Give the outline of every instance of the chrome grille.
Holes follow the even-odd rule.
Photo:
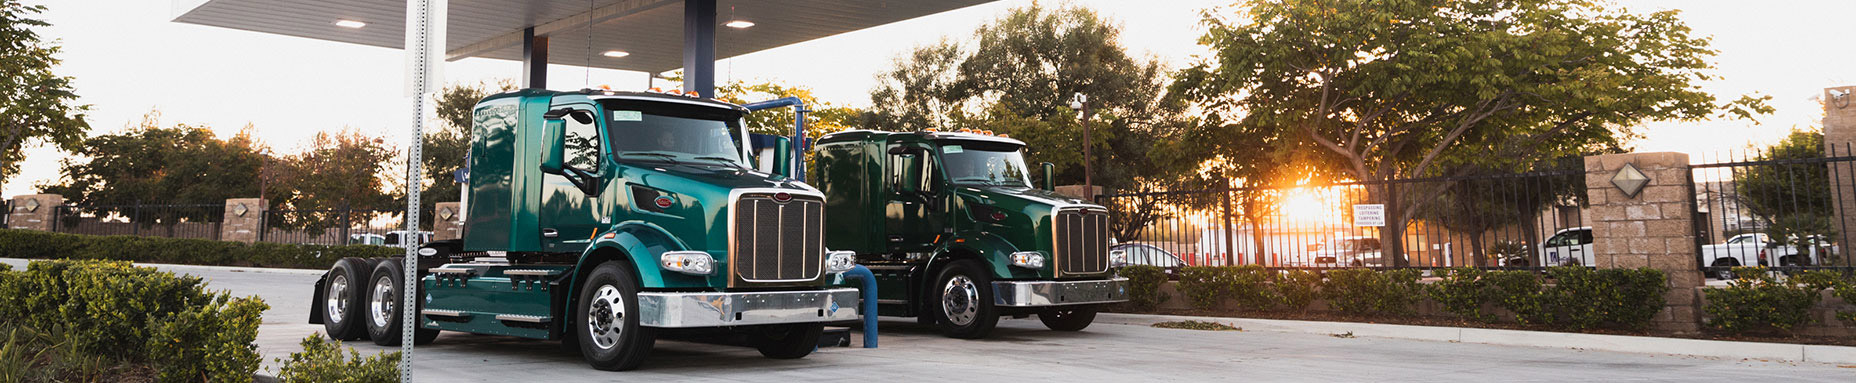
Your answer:
[[[1106,271],[1108,264],[1108,215],[1104,211],[1079,210],[1061,210],[1054,216],[1053,223],[1054,257],[1060,275],[1067,274],[1092,274]]]
[[[812,196],[792,195],[791,199],[783,203],[775,200],[772,193],[752,193],[743,195],[735,202],[731,217],[734,237],[730,251],[731,267],[741,281],[762,283],[773,282],[793,282],[816,280],[822,273],[823,261],[822,199]]]

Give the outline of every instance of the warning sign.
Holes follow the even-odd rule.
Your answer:
[[[1353,207],[1353,216],[1354,226],[1359,227],[1381,227],[1385,226],[1385,205],[1381,204],[1355,204]]]

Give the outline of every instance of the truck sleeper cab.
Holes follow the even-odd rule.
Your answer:
[[[856,289],[827,286],[828,277],[852,266],[852,253],[827,254],[823,244],[824,194],[784,175],[753,170],[742,118],[748,111],[734,104],[677,95],[603,91],[560,92],[530,89],[489,96],[474,107],[467,211],[461,240],[435,242],[421,249],[417,342],[429,342],[439,330],[557,340],[577,349],[593,367],[612,370],[634,369],[648,356],[655,337],[686,334],[740,333],[769,358],[800,358],[815,350],[823,323],[857,320],[860,299]],[[318,283],[311,323],[323,323],[331,336],[340,339],[370,338],[383,345],[399,343],[398,328],[398,261],[342,260]]]
[[[1108,254],[1108,209],[1067,197],[1031,185],[1021,152],[1024,142],[986,134],[943,132],[885,132],[858,130],[825,135],[817,142],[814,180],[826,197],[826,243],[831,249],[856,252],[857,261],[877,275],[880,315],[917,317],[920,322],[938,324],[947,336],[979,339],[989,333],[1001,315],[1024,317],[1034,314],[1052,330],[1077,331],[1087,327],[1103,304],[1126,301],[1127,279],[1111,275]]]

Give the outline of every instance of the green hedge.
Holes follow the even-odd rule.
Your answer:
[[[200,278],[163,272],[118,261],[57,261],[33,261],[25,271],[0,271],[0,326],[10,329],[22,327],[57,335],[59,347],[69,349],[67,359],[97,359],[99,366],[144,365],[151,367],[159,381],[250,381],[260,361],[254,342],[263,311],[269,307],[256,297],[234,298],[223,292],[208,292]]]
[[[1813,322],[1809,312],[1822,298],[1823,289],[1845,284],[1835,273],[1803,272],[1793,277],[1782,279],[1761,267],[1737,267],[1732,270],[1738,278],[1728,282],[1728,287],[1705,290],[1707,302],[1703,309],[1709,316],[1706,324],[1710,329],[1724,333],[1737,334],[1760,331],[1790,332],[1793,328]]]
[[[327,340],[319,332],[301,341],[302,352],[292,353],[289,359],[278,359],[282,364],[277,376],[283,383],[312,383],[333,382],[356,383],[387,383],[396,382],[400,376],[399,363],[401,352],[383,352],[371,357],[364,357],[350,347],[345,355],[340,341]]]
[[[328,269],[337,260],[346,257],[373,258],[403,255],[403,249],[370,245],[329,246],[264,243],[249,244],[225,241],[135,236],[95,236],[8,229],[0,229],[0,257],[42,259],[119,260],[152,263],[315,269]]]
[[[1129,278],[1129,299],[1128,306],[1135,311],[1152,311],[1171,297],[1166,294],[1160,292],[1160,286],[1169,279],[1166,272],[1159,267],[1143,265],[1136,265],[1122,268],[1117,271],[1118,275]]]

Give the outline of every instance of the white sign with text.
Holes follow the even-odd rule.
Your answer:
[[[1381,204],[1355,204],[1353,207],[1353,224],[1357,227],[1381,227],[1385,226],[1385,205]]]

